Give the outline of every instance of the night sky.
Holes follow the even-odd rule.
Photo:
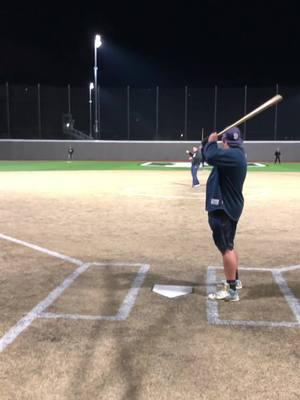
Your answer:
[[[300,83],[300,63],[298,55],[300,46],[300,24],[295,2],[248,2],[207,1],[171,3],[163,2],[97,2],[97,6],[83,1],[80,6],[74,2],[68,8],[64,3],[42,2],[34,4],[27,2],[2,5],[0,29],[1,58],[0,67],[0,81],[13,83],[36,83],[56,85],[84,85],[93,79],[93,38],[96,33],[101,33],[103,44],[99,51],[100,84],[104,86],[120,86],[129,85],[141,87],[168,86],[240,85],[245,83],[262,86],[275,83],[296,85]]]

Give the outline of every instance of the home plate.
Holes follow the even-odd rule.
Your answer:
[[[169,298],[174,298],[187,295],[193,293],[193,287],[191,286],[186,286],[166,285],[159,285],[157,284],[153,286],[152,290],[153,292]]]

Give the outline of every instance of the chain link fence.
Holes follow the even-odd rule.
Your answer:
[[[269,87],[226,87],[220,86],[196,88],[192,87],[174,88],[153,87],[145,89],[128,87],[116,88],[99,88],[98,112],[100,133],[96,134],[90,130],[90,126],[94,127],[94,96],[92,95],[92,105],[89,101],[89,87],[54,87],[37,84],[33,86],[23,85],[13,85],[6,83],[0,85],[0,138],[5,139],[55,139],[84,138],[108,140],[200,140],[202,133],[206,136],[212,131],[222,129],[279,92],[285,100],[277,106],[259,115],[241,126],[245,140],[300,140],[300,87],[291,87],[276,85]]]

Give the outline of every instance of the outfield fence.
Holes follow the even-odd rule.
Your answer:
[[[70,145],[74,148],[73,160],[79,160],[120,161],[187,161],[187,156],[185,151],[195,145],[199,145],[200,141],[94,141],[44,140],[1,140],[0,141],[0,160],[67,160],[68,156],[68,149]],[[282,162],[300,162],[300,141],[245,141],[244,145],[247,155],[248,161],[253,161],[272,162],[274,159],[274,151],[280,147]]]
[[[93,95],[90,100],[88,85],[84,87],[73,87],[69,85],[58,87],[39,85],[14,85],[4,82],[0,87],[0,139],[70,139],[70,127],[87,135],[86,139],[119,140],[196,140],[214,130],[220,130],[278,93],[284,97],[284,101],[241,126],[245,140],[300,140],[300,87],[290,87],[277,84],[267,87],[227,87],[219,86],[196,88],[187,86],[180,88],[165,88],[156,86],[151,88],[135,88],[131,87],[113,88],[99,87],[99,114],[100,134],[94,134],[94,111]]]

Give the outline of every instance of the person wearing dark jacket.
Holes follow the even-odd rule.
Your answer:
[[[280,165],[281,162],[280,157],[281,153],[279,148],[277,148],[274,154],[275,156],[274,164],[275,162],[275,165],[278,161]]]
[[[68,151],[68,161],[72,161],[74,150],[72,146],[69,146]]]
[[[222,254],[224,270],[226,282],[223,282],[223,287],[215,293],[208,295],[209,299],[215,300],[238,301],[239,297],[238,289],[240,289],[242,285],[238,275],[238,259],[236,251],[234,249],[234,241],[237,225],[243,209],[244,201],[242,190],[247,171],[247,163],[245,153],[241,143],[243,143],[240,131],[236,126],[226,131],[222,137],[223,149],[217,147],[218,134],[212,133],[209,138],[204,150],[204,154],[206,162],[214,167],[208,179],[206,189],[206,209],[208,213],[209,224],[213,234],[213,238],[216,246]]]
[[[189,156],[189,160],[191,161],[191,165],[192,183],[192,187],[199,187],[200,185],[200,183],[198,179],[197,174],[201,161],[202,160],[200,148],[196,146],[193,146],[192,152],[188,150],[186,150],[186,152]]]

